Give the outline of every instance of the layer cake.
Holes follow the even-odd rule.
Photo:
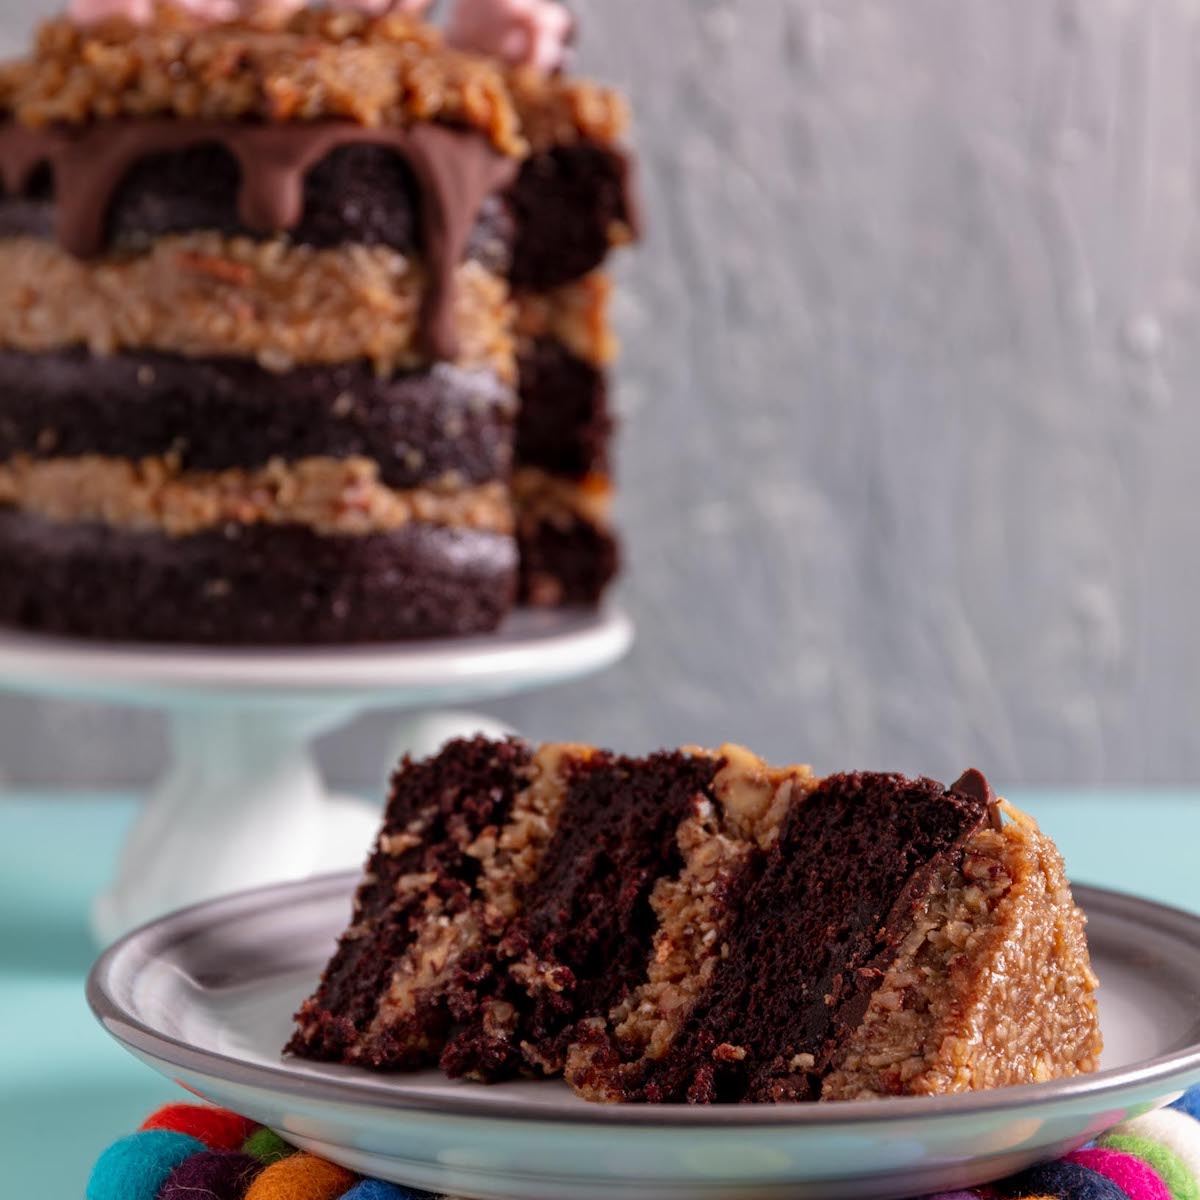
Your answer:
[[[637,760],[584,746],[458,741],[430,760],[404,763],[394,777],[385,822],[355,900],[352,919],[313,997],[299,1012],[291,1053],[385,1071],[440,1064],[449,1074],[487,1081],[561,1075],[588,1100],[695,1103],[807,1101],[953,1092],[1061,1077],[1095,1069],[1101,1045],[1084,929],[1055,847],[1030,818],[997,800],[979,772],[969,771],[949,789],[928,779],[861,773],[816,777],[805,767],[772,768],[741,747],[665,752]]]
[[[494,629],[521,591],[537,603],[597,603],[617,564],[607,520],[609,423],[600,368],[612,349],[596,268],[635,228],[619,96],[541,65],[450,46],[437,30],[402,12],[316,11],[220,21],[163,8],[138,21],[58,19],[42,28],[34,54],[0,74],[0,559],[0,621],[38,630],[124,639],[276,643],[358,641],[466,634]],[[576,383],[587,354],[590,378]]]

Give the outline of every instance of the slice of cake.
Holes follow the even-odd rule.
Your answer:
[[[534,576],[566,571],[562,587],[523,588],[557,602],[596,602],[615,569],[615,550],[597,503],[610,428],[599,383],[576,390],[572,373],[522,368],[528,343],[512,288],[544,292],[546,341],[610,344],[604,312],[549,293],[572,288],[633,230],[620,99],[600,87],[563,77],[543,51],[492,53],[488,40],[468,51],[448,45],[438,30],[404,14],[258,8],[244,19],[154,7],[129,0],[116,15],[49,22],[31,57],[0,70],[0,551],[0,620],[33,629],[115,638],[259,643],[353,641],[468,634],[493,629],[518,597],[522,535]],[[516,431],[535,450],[513,478]],[[529,468],[554,481],[530,500]],[[519,394],[527,377],[532,400],[518,424]]]
[[[771,768],[740,747],[667,752],[635,760],[587,747],[478,740],[453,743],[430,761],[403,764],[393,781],[385,824],[355,901],[354,917],[314,996],[301,1009],[290,1052],[388,1070],[440,1063],[449,1073],[484,1080],[561,1074],[587,1099],[696,1103],[826,1099],[945,1092],[1054,1078],[1096,1068],[1100,1043],[1082,915],[1073,903],[1057,851],[1029,819],[995,800],[982,776],[970,771],[952,787],[883,773],[813,777],[805,767]]]
[[[1029,818],[994,802],[981,775],[971,771],[948,790],[931,781],[867,774],[837,775],[818,782],[769,835],[775,839],[764,856],[748,851],[748,867],[730,887],[709,890],[704,845],[695,850],[678,879],[661,883],[653,899],[659,923],[644,981],[604,1017],[584,1022],[568,1055],[567,1078],[588,1099],[710,1102],[856,1099],[900,1094],[935,1094],[1046,1080],[1097,1068],[1100,1042],[1082,915],[1072,901],[1059,854]]]

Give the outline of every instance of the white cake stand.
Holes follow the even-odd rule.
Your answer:
[[[597,614],[518,612],[495,634],[475,638],[363,647],[267,650],[127,646],[0,632],[0,690],[159,708],[169,717],[172,765],[153,789],[123,849],[114,883],[93,905],[93,928],[102,942],[171,909],[238,889],[361,864],[378,821],[378,806],[328,795],[309,749],[310,740],[375,707],[419,710],[488,699],[558,684],[602,669],[622,657],[633,641],[632,623],[622,611],[612,608]],[[441,737],[487,725],[486,719],[453,716],[425,723]]]

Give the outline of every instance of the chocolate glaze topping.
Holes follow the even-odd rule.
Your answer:
[[[424,121],[411,127],[370,127],[342,121],[262,125],[223,121],[154,119],[105,121],[79,130],[35,129],[11,122],[0,126],[0,177],[9,196],[23,193],[41,164],[48,163],[56,176],[56,236],[65,249],[81,258],[97,255],[103,247],[110,198],[133,163],[148,155],[205,143],[221,143],[236,157],[241,170],[238,213],[249,229],[277,234],[296,227],[303,216],[303,186],[306,173],[335,148],[359,142],[390,146],[407,159],[420,186],[423,241],[429,277],[422,315],[422,335],[426,349],[436,358],[453,360],[457,349],[454,322],[454,276],[485,198],[513,180],[517,163],[497,153],[484,136]]]
[[[986,777],[979,770],[972,768],[963,773],[947,791],[987,804],[989,822],[993,828],[1000,829],[1002,825],[999,809],[1000,802]]]

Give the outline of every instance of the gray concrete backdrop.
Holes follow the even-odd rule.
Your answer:
[[[636,107],[651,237],[623,266],[622,516],[630,551],[624,598],[641,631],[634,657],[602,678],[493,707],[536,738],[576,737],[631,748],[737,738],[776,758],[806,758],[821,766],[890,766],[948,777],[972,762],[1011,782],[1194,781],[1200,778],[1200,530],[1197,526],[1200,338],[1200,7],[1195,0],[588,0],[583,5],[584,65],[628,87]],[[137,781],[161,762],[160,728],[154,717],[0,700],[0,768],[15,780]],[[373,783],[393,717],[374,716],[323,744],[330,772],[345,782]],[[3,0],[4,28],[15,46],[32,18],[15,0]]]

